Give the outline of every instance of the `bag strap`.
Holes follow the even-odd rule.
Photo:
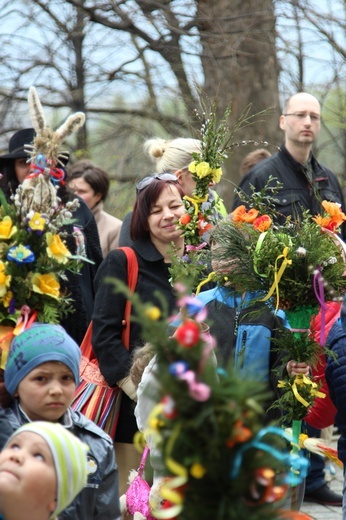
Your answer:
[[[127,285],[131,292],[134,292],[137,284],[138,276],[138,262],[137,257],[133,249],[129,247],[119,247],[118,249],[122,250],[125,254],[127,259]],[[129,300],[127,300],[125,305],[124,316],[122,324],[123,324],[122,341],[128,350],[129,349],[130,337],[130,319],[132,307],[132,302]]]

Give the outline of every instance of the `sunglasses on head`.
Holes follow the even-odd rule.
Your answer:
[[[160,173],[150,176],[148,176],[144,178],[137,182],[136,186],[136,190],[137,194],[151,184],[151,183],[154,179],[166,181],[171,181],[178,182],[176,175],[171,173]]]

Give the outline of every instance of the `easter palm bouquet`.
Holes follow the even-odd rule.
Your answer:
[[[0,192],[0,321],[1,328],[0,341],[0,351],[6,352],[13,334],[17,334],[34,321],[56,324],[74,308],[65,284],[67,280],[66,273],[70,271],[77,274],[86,258],[82,254],[73,256],[66,245],[67,233],[65,226],[73,222],[72,215],[79,205],[78,199],[63,204],[57,194],[57,182],[63,182],[65,171],[60,167],[61,159],[65,155],[59,151],[62,140],[84,123],[84,114],[77,113],[69,117],[63,125],[55,131],[46,126],[41,104],[35,89],[31,87],[29,93],[29,106],[36,134],[33,144],[28,143],[27,149],[31,162],[31,173],[17,189],[8,203],[4,194]],[[3,369],[6,359],[6,354],[0,358]]]
[[[186,295],[186,289],[180,283],[174,286],[178,296],[177,305],[180,309],[181,322],[172,336],[167,329],[177,316],[169,316],[149,303],[142,304],[137,294],[131,294],[121,281],[113,280],[115,290],[123,293],[132,301],[135,314],[133,319],[141,324],[143,339],[151,344],[156,357],[153,370],[158,383],[158,392],[148,419],[143,435],[159,455],[164,472],[159,491],[161,500],[156,499],[151,514],[154,518],[167,518],[183,520],[201,519],[234,520],[245,517],[251,520],[290,518],[308,518],[297,513],[282,511],[282,502],[290,486],[293,467],[298,479],[303,479],[306,473],[307,463],[306,459],[290,453],[290,439],[282,429],[274,427],[263,428],[263,406],[266,396],[258,384],[239,380],[235,373],[217,369],[214,353],[214,342],[205,327],[207,316],[203,304]],[[137,434],[135,441],[140,446],[141,440]]]
[[[274,224],[274,208],[264,200],[253,197],[254,206],[240,206],[225,220],[217,224],[212,233],[212,238],[215,243],[213,254],[213,264],[215,271],[212,275],[212,279],[238,292],[253,291],[260,292],[257,300],[266,301],[271,305],[274,312],[279,308],[285,310],[290,328],[283,328],[276,343],[276,348],[287,352],[287,362],[291,359],[314,366],[318,363],[320,355],[327,352],[322,340],[318,345],[314,339],[316,331],[311,328],[312,318],[321,312],[321,325],[320,338],[324,335],[324,314],[326,310],[326,302],[342,300],[346,290],[345,263],[345,246],[337,233],[340,226],[346,219],[338,204],[326,201],[321,202],[322,213],[315,216],[306,211],[298,222],[289,218],[281,225]],[[309,407],[313,405],[316,397],[325,397],[319,391],[319,385],[309,376],[298,375],[281,379],[279,383],[282,392],[281,397],[273,406],[282,409],[286,423],[292,422],[294,437],[298,438],[301,426],[301,421],[306,415]]]

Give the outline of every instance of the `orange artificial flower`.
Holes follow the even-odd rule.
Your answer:
[[[243,217],[246,212],[246,207],[243,205],[242,205],[238,207],[230,214],[234,222],[243,222]]]
[[[235,444],[246,442],[252,437],[252,431],[244,425],[242,421],[241,420],[237,420],[234,425],[234,431],[232,436],[227,442],[227,446],[231,448],[235,446]]]
[[[191,217],[187,212],[180,217],[179,221],[181,225],[185,226],[191,221]]]
[[[249,223],[253,223],[258,216],[259,212],[259,211],[253,208],[251,209],[245,213],[242,218],[243,222]]]
[[[322,206],[328,214],[332,217],[338,217],[339,215],[343,215],[343,220],[346,220],[346,215],[342,212],[340,204],[334,202],[330,202],[325,200],[323,201],[322,202]]]
[[[272,219],[267,215],[263,215],[261,216],[256,218],[253,223],[254,228],[258,231],[262,232],[267,231],[272,224]]]

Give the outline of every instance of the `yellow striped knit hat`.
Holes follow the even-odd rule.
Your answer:
[[[31,432],[40,435],[47,443],[50,449],[54,461],[57,478],[57,503],[55,511],[51,515],[50,520],[54,518],[69,505],[86,484],[87,480],[87,460],[88,446],[81,441],[60,424],[42,421],[34,421],[21,426],[15,431],[6,444],[17,435],[23,432]]]

